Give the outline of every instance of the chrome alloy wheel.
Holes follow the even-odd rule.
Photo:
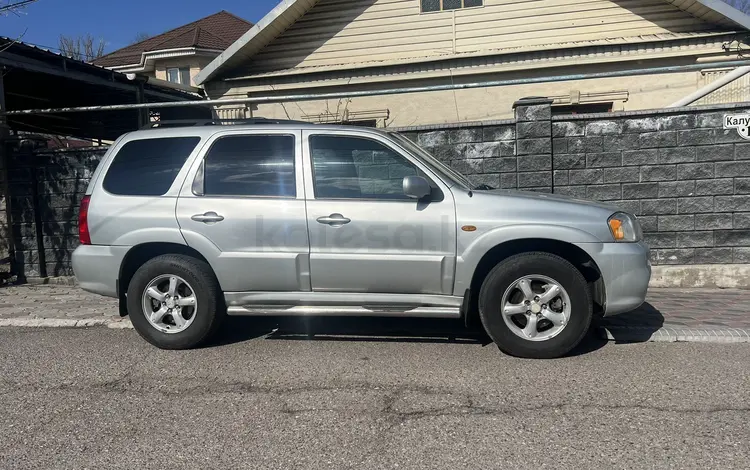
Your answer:
[[[561,284],[553,279],[542,275],[529,275],[518,279],[510,285],[503,295],[501,306],[503,319],[510,330],[519,337],[531,341],[543,341],[551,339],[560,333],[570,320],[571,304],[568,294]]]
[[[182,332],[190,326],[195,318],[195,314],[197,307],[197,300],[193,288],[181,277],[171,274],[165,274],[152,279],[144,290],[142,298],[143,311],[147,319],[152,326],[163,333],[174,334]]]

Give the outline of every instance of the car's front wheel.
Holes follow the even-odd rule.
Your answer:
[[[484,281],[479,294],[480,317],[487,333],[502,351],[513,356],[532,358],[555,358],[565,355],[584,338],[591,324],[593,313],[593,302],[590,288],[580,271],[568,261],[551,253],[533,252],[512,256],[498,264],[488,275]]]
[[[187,349],[196,347],[209,340],[219,327],[224,314],[219,295],[220,291],[211,269],[204,261],[182,255],[164,255],[151,259],[139,268],[130,281],[127,298],[129,316],[136,331],[148,342],[162,349]]]

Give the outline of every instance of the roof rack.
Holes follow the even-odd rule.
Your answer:
[[[167,127],[184,127],[197,126],[230,125],[251,125],[274,124],[312,124],[308,122],[292,120],[261,118],[251,118],[247,119],[221,119],[199,120],[178,120],[156,121],[151,122],[140,129],[149,129]]]

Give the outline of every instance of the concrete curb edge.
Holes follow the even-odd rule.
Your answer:
[[[598,337],[611,341],[634,342],[694,342],[727,344],[732,343],[750,343],[750,329],[718,328],[691,328],[663,327],[656,330],[651,327],[643,327],[633,326],[621,327],[611,326],[597,328]],[[113,319],[105,318],[76,320],[72,319],[9,318],[11,319],[0,319],[0,327],[39,328],[75,328],[106,327],[112,329],[133,329],[132,324],[129,319]]]
[[[750,329],[711,327],[702,328],[662,327],[655,330],[651,327],[627,326],[623,327],[611,326],[603,326],[598,329],[601,338],[612,341],[635,342],[692,342],[715,343],[750,343]]]

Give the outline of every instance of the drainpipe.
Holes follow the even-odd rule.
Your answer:
[[[729,83],[750,72],[750,65],[736,68],[735,70],[712,82],[691,94],[666,107],[669,108],[687,106]]]

